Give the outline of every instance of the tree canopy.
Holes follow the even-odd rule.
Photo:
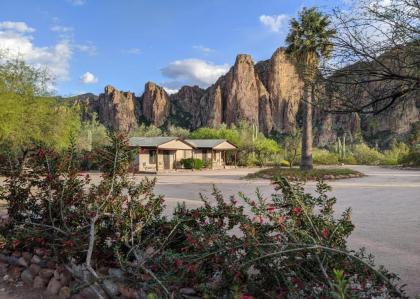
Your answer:
[[[61,103],[50,95],[48,89],[48,85],[51,80],[43,70],[30,66],[19,60],[2,59],[0,62],[0,144],[16,149],[27,147],[31,143],[42,143],[54,148],[59,149],[66,147],[70,139],[70,135],[75,134],[79,131],[80,125],[80,119],[79,114],[75,107]]]

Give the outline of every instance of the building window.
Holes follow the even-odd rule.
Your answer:
[[[149,153],[149,164],[156,164],[156,151],[154,150],[150,150]]]
[[[187,150],[184,150],[183,153],[183,158],[186,159],[187,157]]]

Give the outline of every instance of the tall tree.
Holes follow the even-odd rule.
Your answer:
[[[29,65],[18,59],[10,59],[3,57],[0,52],[0,152],[4,149],[16,151],[28,149],[33,142],[46,144],[57,149],[66,148],[68,144],[70,135],[78,132],[80,124],[79,113],[73,106],[57,101],[48,91],[48,86],[52,81],[43,70]]]
[[[313,111],[312,107],[315,79],[322,59],[328,58],[332,51],[333,47],[331,40],[336,33],[336,30],[330,27],[331,22],[328,16],[324,15],[315,8],[303,8],[299,15],[299,19],[292,19],[290,23],[291,29],[286,39],[288,53],[295,57],[304,80],[304,93],[303,97],[304,109],[304,117],[302,135],[302,139],[301,170],[313,169],[312,153],[313,139],[312,125]]]
[[[349,3],[349,6],[344,6],[333,10],[332,19],[337,29],[337,33],[333,40],[334,52],[330,60],[321,66],[323,76],[318,78],[330,91],[326,97],[320,97],[320,106],[325,110],[335,113],[347,113],[356,112],[362,114],[378,114],[388,109],[403,108],[407,103],[419,98],[420,92],[420,0],[391,0],[387,1],[375,0],[357,0]]]

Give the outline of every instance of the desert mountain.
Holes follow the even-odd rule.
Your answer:
[[[98,96],[87,94],[75,98],[75,102],[84,106],[85,113],[96,112],[100,122],[111,129],[129,131],[141,123],[153,124],[159,127],[173,124],[193,130],[203,126],[216,127],[223,123],[228,125],[237,124],[242,120],[259,125],[260,130],[266,134],[281,134],[290,132],[298,125],[300,100],[302,96],[303,85],[293,60],[286,54],[284,49],[278,48],[269,60],[254,63],[251,56],[243,54],[238,55],[234,64],[228,72],[207,89],[202,89],[197,86],[184,86],[177,93],[169,95],[161,86],[151,82],[145,84],[144,93],[137,98],[133,93],[120,91],[110,85],[106,86],[104,92]],[[402,107],[398,107],[375,116],[361,116],[356,113],[344,115],[329,115],[315,111],[315,142],[321,146],[335,142],[337,135],[345,133],[352,137],[361,133],[367,138],[378,138],[376,136],[402,134],[409,132],[413,123],[420,120],[420,106],[419,99],[412,98]]]

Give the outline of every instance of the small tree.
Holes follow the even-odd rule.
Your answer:
[[[283,142],[285,150],[285,158],[289,163],[290,168],[292,168],[299,154],[299,150],[301,147],[301,141],[302,139],[300,130],[295,130],[295,131],[285,137]]]

